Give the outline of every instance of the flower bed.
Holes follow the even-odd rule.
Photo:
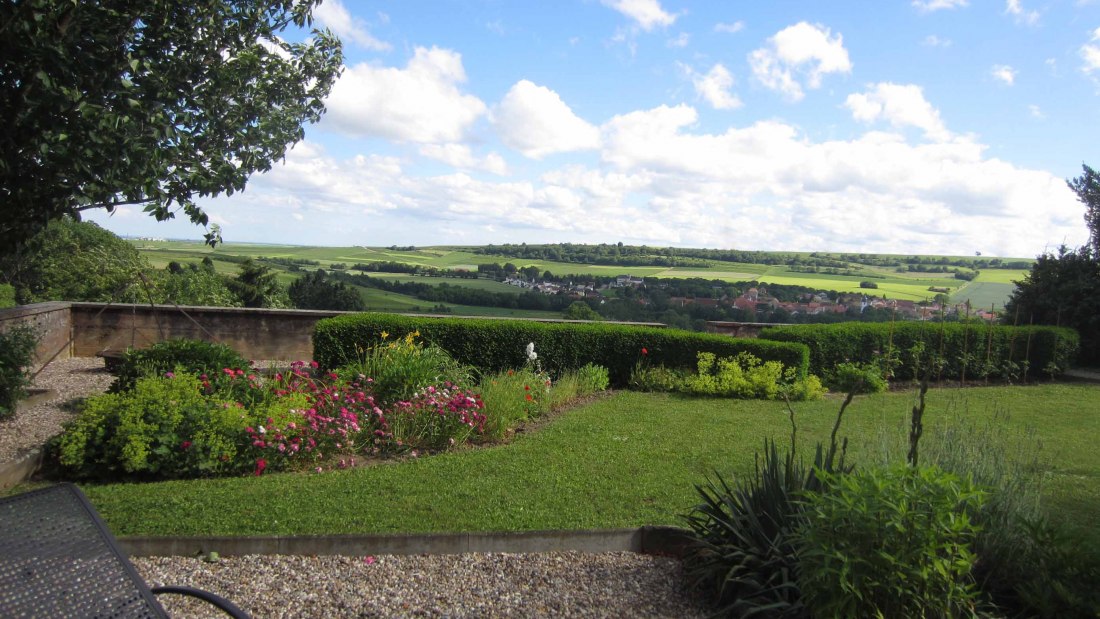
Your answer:
[[[284,470],[320,470],[355,466],[357,459],[432,453],[471,443],[501,439],[516,424],[548,411],[551,399],[559,406],[607,387],[606,371],[591,368],[563,375],[558,386],[539,368],[532,344],[526,352],[529,366],[509,372],[526,378],[501,388],[500,381],[488,376],[483,382],[491,393],[489,408],[482,399],[483,388],[474,386],[468,371],[439,349],[418,343],[414,333],[395,341],[385,336],[370,349],[361,349],[362,359],[333,372],[321,372],[316,362],[296,362],[286,371],[267,376],[255,369],[227,368],[209,374],[178,367],[173,371],[158,371],[135,378],[132,388],[91,398],[52,446],[63,476],[81,480],[165,479],[265,473]],[[516,415],[512,404],[518,404],[524,412]]]

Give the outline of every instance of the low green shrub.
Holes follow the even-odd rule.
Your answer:
[[[639,364],[632,373],[628,385],[630,389],[646,392],[678,392],[691,374],[687,370],[667,368],[663,366],[651,366],[644,364]]]
[[[980,597],[971,573],[977,558],[971,547],[979,529],[971,517],[980,509],[985,495],[970,482],[933,467],[894,466],[886,469],[866,468],[847,475],[819,472],[822,489],[803,492],[804,518],[797,535],[798,581],[806,605],[819,617],[942,617],[973,616]]]
[[[240,369],[249,367],[251,363],[227,345],[212,343],[200,340],[175,339],[157,343],[143,349],[130,349],[125,352],[121,361],[113,371],[116,378],[108,390],[112,393],[119,393],[133,388],[140,377],[154,375],[159,375],[179,369],[190,372],[212,376],[222,373],[226,369]]]
[[[0,333],[0,420],[13,415],[18,401],[25,397],[32,380],[30,372],[39,338],[37,333],[32,327],[20,325]]]
[[[801,377],[793,369],[785,369],[778,361],[762,361],[751,354],[743,352],[733,357],[720,357],[708,352],[699,352],[697,358],[696,373],[691,373],[649,366],[647,362],[641,362],[636,367],[629,384],[638,390],[679,392],[692,395],[770,399],[785,397],[792,400],[816,399],[826,393],[819,380],[813,375]]]
[[[883,371],[874,365],[851,363],[845,362],[838,365],[826,374],[825,384],[832,390],[846,393],[851,392],[858,394],[867,394],[880,393],[886,391],[888,387],[888,383],[883,375]]]
[[[133,388],[124,392],[88,398],[76,419],[67,426],[59,441],[59,458],[62,469],[70,478],[103,480],[116,478],[167,479],[241,472],[242,465],[237,456],[248,421],[242,409],[208,400],[203,394],[202,382],[197,376],[179,373],[172,379],[154,376],[138,378]]]
[[[887,376],[899,380],[912,380],[924,375],[929,358],[935,358],[939,364],[932,379],[975,379],[994,378],[1017,381],[1026,375],[1034,379],[1045,374],[1058,375],[1071,367],[1079,349],[1079,336],[1071,329],[1044,326],[1015,327],[968,323],[938,323],[916,322],[876,323],[842,323],[769,327],[762,330],[760,337],[769,340],[805,344],[810,350],[809,371],[822,376],[841,363],[880,364],[884,358],[894,361]]]
[[[16,306],[17,304],[15,296],[15,289],[12,285],[0,283],[0,308],[7,308]]]
[[[325,368],[336,368],[355,361],[359,353],[356,347],[363,348],[380,339],[382,331],[398,338],[418,331],[426,341],[447,351],[457,361],[485,373],[497,372],[520,366],[527,361],[524,347],[532,341],[545,362],[543,367],[553,376],[592,363],[607,368],[612,386],[625,386],[644,349],[652,363],[675,368],[694,367],[698,352],[710,352],[726,358],[745,351],[764,361],[777,361],[804,376],[808,363],[808,350],[802,345],[754,339],[735,339],[724,336],[675,330],[608,324],[564,324],[517,320],[430,318],[374,313],[364,313],[321,320],[316,325],[313,337],[315,359]]]
[[[372,395],[379,404],[389,404],[409,399],[430,385],[440,385],[446,382],[465,384],[468,380],[468,371],[458,363],[442,348],[417,341],[418,332],[407,333],[402,338],[392,338],[389,333],[383,331],[379,340],[371,345],[357,348],[357,358],[336,371],[340,377],[348,381],[365,380],[369,382]]]

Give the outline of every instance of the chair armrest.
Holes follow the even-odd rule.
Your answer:
[[[234,604],[226,599],[213,593],[203,590],[190,587],[180,586],[160,586],[151,588],[152,593],[156,595],[165,594],[176,594],[188,596],[203,600],[218,608],[235,619],[251,619],[250,616]]]

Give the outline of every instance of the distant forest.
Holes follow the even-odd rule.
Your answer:
[[[744,263],[770,265],[785,265],[793,267],[827,269],[849,269],[853,264],[900,269],[907,271],[941,273],[952,272],[949,267],[972,269],[1029,269],[1032,261],[1005,261],[999,258],[965,257],[893,256],[825,253],[795,254],[779,252],[639,246],[620,244],[601,244],[595,245],[566,243],[542,245],[511,244],[465,247],[461,249],[477,254],[532,260],[540,260],[584,264],[633,266],[712,268],[714,262]]]

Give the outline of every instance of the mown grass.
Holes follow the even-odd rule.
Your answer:
[[[86,486],[85,491],[117,535],[261,535],[608,528],[673,523],[696,502],[693,486],[715,470],[736,476],[749,472],[765,437],[788,444],[789,424],[783,405],[774,402],[683,398],[669,395],[620,392],[608,398],[568,411],[538,430],[519,434],[513,443],[324,474],[295,473],[257,477],[137,484]],[[1087,527],[1100,519],[1100,451],[1092,446],[1100,432],[1100,388],[1088,384],[931,390],[926,421],[930,429],[959,413],[981,420],[1008,409],[1010,426],[1043,443],[1046,461],[1045,506],[1051,515]],[[850,455],[857,462],[874,462],[882,451],[883,433],[903,434],[914,395],[907,391],[858,398],[846,414],[841,433],[851,438]],[[815,440],[827,440],[839,401],[834,397],[822,401],[796,404],[799,443],[806,454]]]

